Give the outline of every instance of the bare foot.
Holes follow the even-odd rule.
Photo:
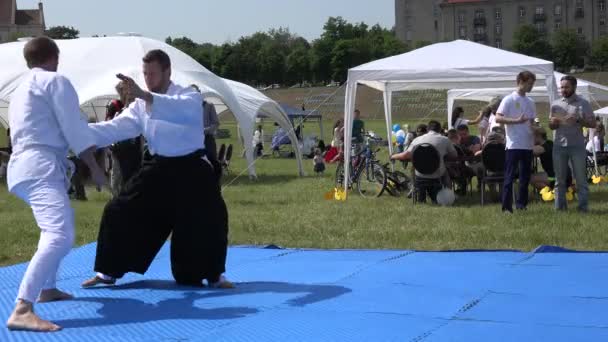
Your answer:
[[[223,275],[221,275],[219,280],[218,281],[213,283],[209,283],[209,287],[211,288],[222,289],[234,289],[235,287],[236,286]]]
[[[7,322],[7,328],[10,330],[23,330],[41,332],[52,332],[61,330],[61,327],[48,321],[43,320],[34,313],[32,304],[28,302],[20,300],[17,304],[13,312]]]
[[[43,303],[55,301],[74,299],[73,295],[70,294],[59,290],[59,289],[55,288],[53,289],[42,290],[39,296],[38,301],[39,303]]]
[[[81,284],[81,287],[86,288],[94,287],[98,285],[113,285],[116,283],[116,279],[106,280],[98,276],[95,276],[85,281]]]

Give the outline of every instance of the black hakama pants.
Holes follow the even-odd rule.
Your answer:
[[[171,234],[171,266],[174,279],[180,284],[199,285],[204,278],[214,283],[225,270],[228,239],[228,215],[226,206],[221,194],[219,182],[220,166],[215,162],[213,167],[205,160],[201,159],[203,151],[181,157],[154,157],[150,160],[146,160],[141,170],[129,181],[117,197],[111,200],[105,207],[100,225],[95,266],[95,271],[117,278],[121,277],[128,272],[145,273],[162,246]]]

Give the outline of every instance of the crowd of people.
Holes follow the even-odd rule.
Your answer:
[[[423,199],[427,192],[434,202],[438,191],[442,187],[451,187],[454,182],[457,193],[464,194],[471,178],[477,177],[478,189],[486,172],[482,156],[484,149],[491,144],[504,145],[505,153],[503,176],[504,181],[501,193],[502,210],[513,214],[513,183],[518,179],[518,190],[515,199],[515,209],[523,211],[527,209],[530,183],[538,191],[546,187],[555,189],[555,209],[567,210],[566,195],[569,189],[575,189],[579,212],[588,212],[588,187],[587,170],[588,160],[593,153],[600,164],[606,157],[603,147],[604,125],[594,115],[589,102],[576,94],[577,79],[572,76],[564,76],[560,81],[561,98],[551,103],[548,128],[553,131],[553,141],[548,138],[547,128],[540,126],[534,101],[528,95],[537,79],[533,73],[525,71],[516,76],[517,89],[503,98],[494,98],[482,109],[474,120],[466,120],[462,107],[456,107],[452,114],[451,128],[442,127],[437,121],[432,121],[427,125],[420,124],[416,130],[417,137],[402,152],[394,154],[390,159],[399,160],[412,160],[416,147],[430,143],[440,155],[439,168],[431,174],[416,173],[416,177],[423,180],[434,179],[438,185],[423,191]],[[470,125],[478,125],[479,136],[470,134]]]

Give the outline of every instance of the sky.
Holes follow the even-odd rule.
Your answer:
[[[266,31],[271,28],[288,27],[291,32],[310,40],[318,38],[322,32],[323,25],[330,16],[341,16],[349,22],[363,22],[371,26],[377,23],[386,28],[392,28],[395,22],[394,7],[394,0],[198,0],[43,0],[47,28],[59,25],[72,26],[79,30],[81,37],[95,35],[112,35],[122,32],[135,32],[147,37],[163,40],[168,36],[175,37],[186,36],[199,43],[208,42],[215,44],[238,40],[241,36],[247,36],[259,31]],[[37,8],[38,0],[17,0],[18,9]]]

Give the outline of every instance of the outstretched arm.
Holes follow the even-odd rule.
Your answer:
[[[105,147],[117,142],[137,137],[142,134],[142,127],[137,112],[140,105],[134,102],[119,115],[110,121],[105,121],[88,125],[90,129],[96,145],[99,147]]]

